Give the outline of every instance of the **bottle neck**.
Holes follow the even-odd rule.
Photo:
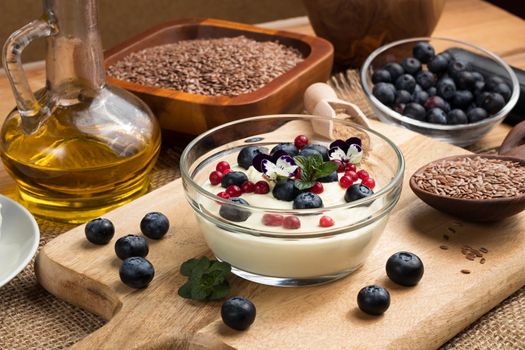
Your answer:
[[[47,88],[55,98],[64,99],[75,99],[81,94],[89,94],[89,90],[95,92],[105,85],[105,73],[103,61],[103,54],[101,40],[98,32],[96,0],[44,0],[44,6],[49,20],[55,21],[59,32],[47,39],[46,73],[47,77]]]

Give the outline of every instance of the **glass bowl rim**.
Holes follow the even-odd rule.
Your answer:
[[[316,213],[322,211],[328,212],[333,210],[346,209],[358,206],[362,206],[372,202],[393,190],[398,184],[402,183],[405,167],[405,161],[401,151],[391,139],[376,131],[345,120],[322,117],[310,115],[296,114],[275,114],[244,118],[220,125],[211,129],[195,138],[186,146],[181,155],[180,162],[181,178],[193,187],[202,195],[209,199],[216,201],[220,201],[237,208],[277,213],[284,212],[290,215],[304,215]],[[324,208],[302,209],[280,209],[238,204],[229,202],[213,193],[207,191],[194,181],[190,175],[186,160],[189,152],[196,144],[204,139],[209,135],[221,129],[225,129],[234,125],[256,120],[275,119],[282,118],[300,119],[314,121],[330,121],[347,125],[375,135],[387,143],[394,151],[396,155],[398,167],[393,177],[388,184],[370,196],[348,203],[341,204]]]
[[[367,98],[371,100],[374,106],[400,124],[404,123],[413,126],[431,131],[439,130],[444,131],[469,130],[474,129],[500,121],[510,112],[517,102],[520,93],[518,80],[515,74],[510,67],[504,60],[494,53],[488,50],[473,44],[457,39],[445,37],[416,37],[406,39],[398,40],[382,46],[373,51],[367,58],[360,69],[360,82]],[[404,44],[418,41],[437,41],[457,43],[474,49],[482,52],[498,63],[506,72],[510,77],[512,84],[512,94],[510,99],[500,111],[491,117],[474,123],[465,124],[447,125],[435,124],[416,120],[400,114],[382,103],[372,94],[366,78],[368,70],[372,62],[381,54],[394,47]]]

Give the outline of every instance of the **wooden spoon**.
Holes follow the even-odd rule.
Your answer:
[[[416,171],[410,179],[410,187],[417,196],[426,203],[438,210],[468,221],[497,221],[518,214],[525,209],[525,195],[514,197],[478,200],[476,199],[462,199],[439,195],[427,191],[418,186],[415,179],[416,175],[422,173],[426,168],[442,161],[468,157],[470,158],[479,157],[515,161],[525,167],[525,121],[514,127],[508,135],[500,148],[500,155],[477,154],[470,154],[443,158],[429,163]]]

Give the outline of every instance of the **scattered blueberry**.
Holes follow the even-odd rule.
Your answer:
[[[111,221],[105,218],[97,218],[88,222],[85,227],[85,234],[88,241],[94,244],[101,245],[107,244],[113,237],[115,232],[114,226]]]
[[[237,160],[237,162],[242,168],[247,169],[252,165],[253,160],[258,154],[262,153],[259,147],[253,146],[248,146],[243,148],[242,148],[238,155]]]
[[[170,224],[168,218],[163,214],[159,212],[150,212],[144,216],[140,223],[140,228],[142,233],[147,237],[153,239],[160,239],[168,232]]]
[[[247,329],[254,322],[256,315],[256,309],[254,305],[251,301],[247,299],[242,297],[237,296],[231,298],[227,300],[222,304],[221,311],[221,317],[224,323],[231,328],[242,331]]]
[[[242,209],[230,204],[225,203],[221,205],[221,207],[219,211],[219,215],[225,219],[236,222],[242,222],[247,220],[252,213],[247,209]],[[227,200],[235,204],[248,206],[249,204],[247,201],[241,198],[236,197]]]
[[[412,101],[418,104],[423,105],[430,96],[429,95],[426,91],[415,91],[412,95]]]
[[[403,74],[404,74],[404,70],[402,66],[400,64],[392,62],[385,65],[385,66],[382,68],[389,72],[391,77],[391,81],[394,82],[397,78]]]
[[[454,81],[450,78],[447,77],[439,79],[436,86],[437,88],[438,95],[447,100],[451,99],[454,95],[456,91],[456,87]]]
[[[317,194],[309,192],[303,192],[296,196],[293,203],[293,209],[303,209],[322,208],[323,204],[322,200]]]
[[[323,177],[317,179],[317,181],[324,183],[337,182],[338,180],[338,176],[337,171],[334,171],[333,173],[327,176]]]
[[[149,249],[147,241],[144,237],[140,236],[132,235],[127,235],[118,239],[115,244],[115,252],[118,257],[122,260],[131,257],[145,257],[149,254]]]
[[[375,97],[382,103],[386,105],[390,105],[394,102],[395,98],[395,88],[390,87],[389,84],[385,83],[379,83],[374,85],[372,92]]]
[[[390,304],[390,295],[387,289],[376,285],[371,285],[361,289],[358,294],[357,298],[357,302],[360,309],[364,312],[371,315],[381,315],[389,308]]]
[[[413,76],[408,74],[403,74],[397,78],[395,82],[395,86],[397,90],[405,90],[411,93],[415,90],[416,82]]]
[[[276,152],[280,150],[281,150],[287,153],[292,157],[298,155],[298,150],[294,144],[292,143],[280,143],[272,148],[270,152],[272,155]]]
[[[272,191],[273,196],[278,200],[289,201],[293,201],[297,195],[301,192],[295,187],[294,180],[290,179],[285,179],[287,180],[282,180],[276,183]]]
[[[424,121],[426,117],[426,112],[425,108],[421,105],[417,103],[411,103],[407,104],[404,110],[404,115],[411,118],[422,121]]]
[[[387,70],[383,69],[377,69],[379,70],[375,70],[372,76],[372,82],[375,84],[382,82],[389,83],[392,81],[390,73]]]
[[[420,258],[416,255],[410,252],[401,251],[394,254],[387,260],[386,267],[386,272],[389,278],[396,283],[405,286],[414,286],[420,281],[424,273],[424,267]]]
[[[119,271],[120,278],[122,282],[128,286],[134,288],[139,289],[146,288],[153,279],[155,272],[153,265],[149,261],[142,257],[129,257],[123,261]]]
[[[426,119],[427,122],[437,124],[447,124],[447,114],[442,109],[438,108],[432,108],[427,112]]]
[[[448,70],[449,62],[449,60],[446,55],[442,54],[439,54],[434,57],[427,65],[428,69],[432,72],[437,74],[445,72]]]
[[[453,109],[447,114],[447,118],[448,124],[464,124],[468,123],[468,119],[464,111],[460,109]]]
[[[494,114],[501,110],[504,106],[505,104],[505,100],[502,95],[501,95],[497,93],[488,93],[481,101],[479,104],[481,108],[485,109],[488,114]]]
[[[458,90],[452,98],[450,102],[452,106],[452,107],[457,108],[464,109],[468,107],[472,102],[474,98],[473,93],[468,90]]]
[[[436,83],[436,76],[432,73],[428,71],[420,71],[416,76],[416,82],[420,85],[422,89],[426,90],[431,87]]]
[[[350,202],[358,200],[369,196],[373,194],[373,190],[368,187],[364,185],[359,183],[360,184],[354,184],[348,187],[345,192],[345,197],[344,197],[346,202]]]
[[[419,42],[414,46],[413,51],[413,56],[418,59],[421,63],[426,63],[430,62],[433,58],[435,54],[435,50],[434,49],[429,43],[425,42]]]
[[[227,173],[223,176],[223,177],[221,181],[221,185],[223,188],[227,188],[228,186],[235,185],[241,187],[244,182],[249,180],[248,179],[247,175],[243,172],[237,171],[232,171]]]
[[[405,73],[409,74],[414,75],[421,70],[421,62],[417,59],[412,57],[408,57],[403,60],[401,64],[405,72]]]
[[[320,153],[324,161],[329,161],[329,149],[326,147],[322,145],[318,144],[309,144],[303,148],[303,150],[310,149],[314,150]]]
[[[395,105],[404,104],[410,103],[412,99],[412,95],[408,91],[402,90],[398,90],[396,91],[396,95],[395,102],[394,100]]]

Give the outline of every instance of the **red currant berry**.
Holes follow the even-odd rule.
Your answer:
[[[224,174],[226,169],[230,169],[230,167],[229,163],[225,161],[220,161],[216,166],[216,170]]]
[[[223,175],[225,175],[233,170],[231,169],[227,168],[229,169],[224,169],[223,173],[222,171]]]
[[[344,175],[346,176],[342,176],[339,180],[339,183],[341,187],[346,189],[347,188],[351,186],[354,182],[354,181],[351,177]]]
[[[295,179],[301,179],[301,169],[299,168],[297,168],[295,174]]]
[[[265,194],[269,193],[270,189],[269,184],[265,181],[257,181],[259,182],[255,183],[254,192],[257,194]]]
[[[301,223],[298,217],[294,216],[288,216],[284,218],[283,223],[283,227],[287,229],[296,229],[300,228],[301,224]]]
[[[242,195],[242,191],[240,187],[235,185],[231,185],[226,188],[226,193],[231,197],[238,197]]]
[[[355,165],[351,163],[347,163],[345,166],[345,172],[347,171],[351,171],[356,172],[356,167]]]
[[[213,171],[209,176],[210,183],[213,185],[217,185],[220,184],[222,179],[223,175],[221,172],[217,171]]]
[[[300,150],[301,149],[305,147],[305,146],[309,144],[309,139],[304,135],[300,135],[295,138],[294,143],[295,147]]]
[[[219,192],[217,195],[217,196],[222,198],[225,199],[229,199],[230,197],[230,195],[226,192],[222,191],[224,192]]]
[[[312,187],[308,189],[308,191],[313,193],[318,194],[322,193],[324,190],[324,188],[321,182],[316,182]]]
[[[354,182],[358,180],[359,178],[356,172],[354,171],[346,171],[344,175],[345,176],[349,176]]]
[[[366,170],[359,170],[357,173],[357,174],[359,178],[359,179],[364,180],[369,178],[370,176]]]
[[[280,226],[283,224],[284,218],[282,215],[276,214],[264,214],[262,219],[262,223],[267,226]]]
[[[361,183],[371,189],[374,189],[375,185],[376,185],[374,180],[373,179],[369,177],[361,181]]]
[[[245,181],[241,186],[241,189],[243,193],[250,193],[254,192],[255,188],[255,184],[253,182],[249,181]]]
[[[335,222],[334,221],[331,217],[327,216],[323,216],[320,218],[319,225],[322,227],[329,227],[333,226]]]
[[[345,165],[342,161],[338,160],[332,160],[332,162],[336,163],[338,166],[336,171],[338,172],[336,173],[341,173],[345,171]]]

